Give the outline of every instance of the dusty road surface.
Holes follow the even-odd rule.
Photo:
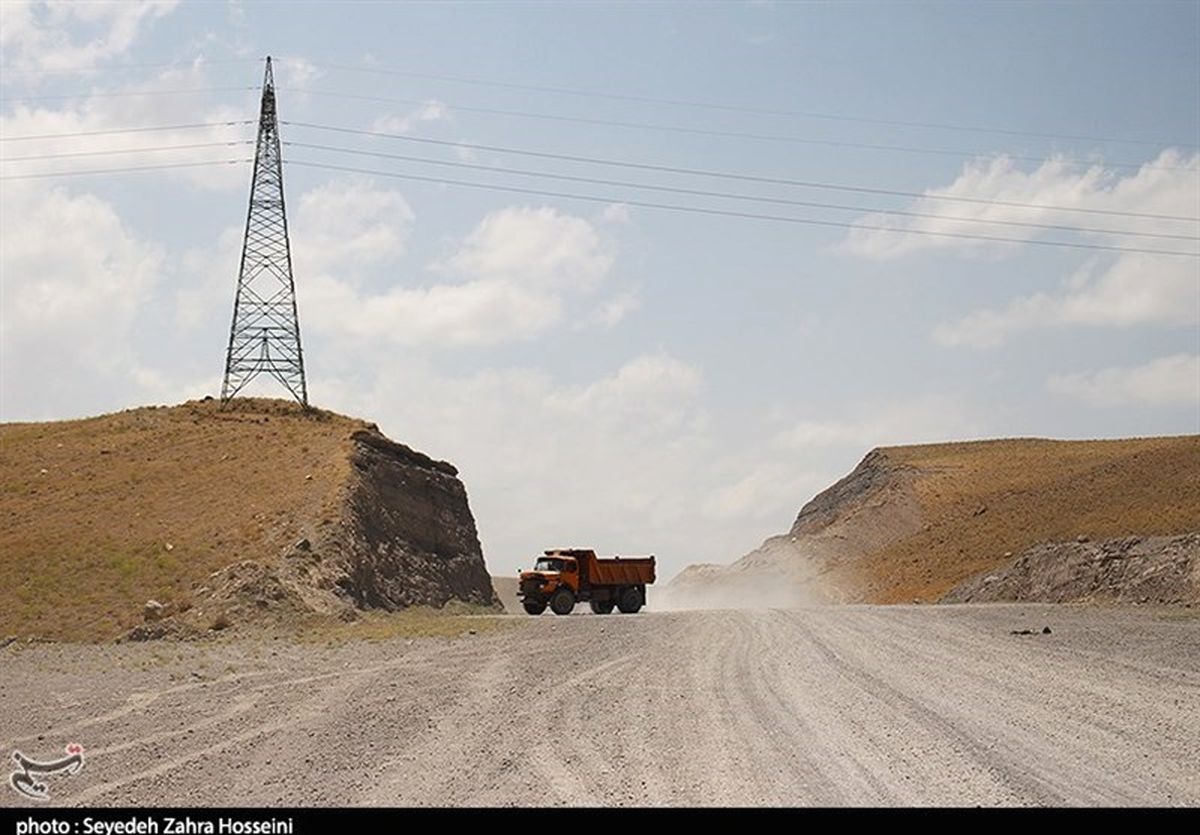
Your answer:
[[[38,645],[0,651],[0,753],[6,766],[12,750],[49,760],[72,741],[85,747],[86,767],[78,775],[48,778],[52,800],[67,804],[538,804],[1200,804],[1200,620],[1183,612],[1024,606],[850,607],[790,611],[645,613],[635,616],[514,618],[512,627],[457,639],[394,640],[327,646],[230,638],[211,643],[166,643],[99,647]],[[4,782],[1,805],[25,804]]]

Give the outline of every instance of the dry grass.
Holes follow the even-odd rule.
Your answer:
[[[0,632],[80,641],[109,637],[140,622],[142,603],[151,598],[186,608],[189,591],[214,571],[238,560],[271,558],[297,539],[334,520],[337,496],[346,478],[350,434],[363,423],[321,411],[305,412],[285,401],[247,399],[222,412],[213,401],[192,402],[175,407],[143,408],[89,419],[48,423],[0,425]]]
[[[1096,539],[1131,535],[1168,535],[1200,531],[1200,435],[1108,441],[1004,440],[888,448],[888,459],[920,470],[915,486],[922,512],[922,530],[840,569],[845,583],[863,589],[865,599],[878,602],[934,601],[961,580],[1004,563],[1007,553],[1016,554],[1041,542],[1071,540],[1081,535]]]

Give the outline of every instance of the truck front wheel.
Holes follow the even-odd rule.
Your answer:
[[[614,607],[614,602],[610,600],[599,601],[594,599],[590,601],[590,608],[594,614],[608,614],[612,612]]]
[[[564,587],[560,587],[552,596],[550,600],[550,609],[557,615],[568,615],[573,611],[576,601],[573,593],[568,589]]]
[[[546,603],[542,601],[529,600],[525,600],[522,605],[527,614],[532,615],[540,615],[546,610]]]
[[[627,614],[637,613],[643,605],[642,595],[637,588],[629,588],[622,592],[618,601],[618,607],[621,612]]]

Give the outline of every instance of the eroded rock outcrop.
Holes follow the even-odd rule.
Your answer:
[[[1031,548],[997,570],[986,572],[961,583],[942,598],[945,603],[1020,601],[1027,602],[1103,602],[1149,604],[1174,604],[1200,602],[1200,533],[1171,537],[1125,537],[1094,542],[1078,541],[1047,543]]]

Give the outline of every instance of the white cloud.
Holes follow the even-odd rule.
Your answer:
[[[312,82],[323,76],[323,72],[307,59],[301,56],[282,56],[273,60],[273,74],[277,85],[282,88],[302,90],[310,86]]]
[[[131,344],[131,332],[143,307],[147,304],[164,268],[163,249],[132,234],[111,205],[92,195],[76,195],[61,187],[48,189],[18,182],[7,184],[0,194],[0,292],[4,298],[0,310],[0,402],[5,412],[49,415],[75,412],[77,402],[88,391],[141,371]]]
[[[810,450],[834,447],[853,447],[865,451],[876,446],[942,441],[951,439],[962,440],[979,434],[979,424],[967,406],[957,396],[929,395],[904,401],[883,403],[860,407],[855,414],[838,419],[802,420],[781,432],[772,441],[777,448],[789,450]]]
[[[1022,171],[1013,159],[1005,156],[970,161],[955,182],[944,188],[928,190],[904,210],[943,216],[938,218],[915,218],[883,212],[861,216],[858,223],[894,228],[900,232],[852,229],[841,246],[847,252],[880,261],[928,251],[1012,253],[1018,244],[1007,244],[910,232],[945,232],[993,236],[1023,241],[1035,239],[1071,240],[1081,236],[1084,240],[1128,247],[1196,251],[1195,243],[1114,235],[1102,231],[1083,233],[961,221],[1003,221],[1152,233],[1195,234],[1195,224],[1146,218],[1084,214],[1060,209],[1090,208],[1111,211],[1196,217],[1196,179],[1200,172],[1200,156],[1169,149],[1133,173],[1123,176],[1098,164],[1081,169],[1061,157],[1053,157],[1031,172]],[[1058,207],[1052,209],[940,200],[936,197],[954,197]]]
[[[467,238],[462,248],[443,263],[442,268],[456,273],[547,288],[563,288],[586,291],[595,287],[612,266],[613,257],[603,245],[594,227],[585,219],[563,214],[552,208],[535,208],[515,207],[489,214]]]
[[[410,288],[397,287],[381,293],[360,293],[350,284],[324,274],[307,278],[303,293],[306,325],[321,333],[360,339],[380,339],[397,344],[442,347],[485,345],[527,340],[542,333],[562,318],[563,302],[559,297],[505,282],[481,281]]]
[[[335,271],[351,280],[358,274],[358,268],[396,259],[403,253],[414,217],[412,209],[400,193],[378,187],[372,179],[361,177],[335,178],[301,195],[291,225],[295,263],[307,273]]]
[[[451,111],[445,104],[435,99],[430,99],[402,115],[390,114],[379,117],[372,123],[371,130],[382,133],[407,134],[420,124],[442,121],[448,121],[452,119]]]
[[[641,301],[639,295],[633,291],[625,291],[600,302],[586,321],[588,325],[599,325],[603,327],[613,327],[640,306]]]
[[[126,52],[132,45],[146,24],[171,12],[178,4],[178,0],[91,0],[87,3],[68,0],[5,0],[0,6],[0,47],[4,54],[4,64],[7,69],[56,70],[86,71]]]
[[[601,214],[601,222],[611,224],[627,224],[630,220],[630,207],[624,203],[616,203],[605,206]]]
[[[445,279],[440,283],[420,284],[420,277],[397,269],[413,214],[399,193],[378,189],[370,180],[337,180],[303,196],[299,203],[296,265],[306,271],[303,299],[307,325],[327,335],[433,347],[489,345],[533,339],[563,321],[571,304],[593,292],[609,273],[614,259],[609,248],[586,220],[548,209],[508,208],[487,215],[453,253],[432,265],[430,272]],[[359,277],[368,265],[386,276],[387,290],[372,292],[362,289]],[[612,300],[607,316],[614,323],[633,302]]]
[[[1078,398],[1097,406],[1127,407],[1133,403],[1154,406],[1192,406],[1200,410],[1200,355],[1177,354],[1160,358],[1139,366],[1110,368],[1094,372],[1056,376],[1047,381],[1047,388],[1053,392]]]
[[[345,385],[325,397],[326,405],[378,419],[382,429],[432,454],[449,457],[462,472],[490,566],[506,573],[541,548],[570,543],[618,553],[656,552],[664,560],[663,571],[673,572],[698,555],[691,543],[704,541],[703,557],[735,555],[721,526],[697,513],[698,498],[715,477],[702,462],[712,460],[712,444],[700,403],[703,381],[700,369],[662,352],[635,356],[613,370],[585,383],[566,383],[535,369],[513,368],[446,377],[411,359],[396,363],[364,385]]]
[[[1138,249],[1160,249],[1196,252],[1197,241],[1121,236],[1112,230],[1161,234],[1196,235],[1196,223],[1145,217],[1090,214],[984,203],[949,203],[928,198],[943,196],[1152,215],[1197,216],[1196,182],[1200,172],[1200,155],[1166,150],[1151,162],[1124,176],[1097,164],[1082,170],[1057,157],[1026,173],[1007,157],[970,162],[951,186],[929,190],[911,205],[911,210],[947,216],[937,219],[880,214],[862,217],[862,222],[905,230],[986,234],[1021,240],[1078,240]],[[1055,289],[1017,297],[1003,307],[980,309],[936,327],[933,338],[944,346],[996,346],[1013,334],[1038,328],[1073,326],[1193,325],[1200,321],[1200,275],[1195,258],[1131,252],[1094,255]],[[1002,254],[1014,252],[1019,244],[998,244],[980,241],[858,229],[846,236],[844,250],[880,261],[926,251]],[[993,221],[1015,221],[1106,230],[1081,233],[954,222],[964,218]]]
[[[957,320],[940,324],[934,329],[934,338],[945,346],[991,347],[1000,344],[1011,335],[1032,329],[1075,325],[1129,327],[1148,324],[1193,325],[1200,322],[1200,279],[1196,262],[1190,259],[1140,254],[1128,254],[1119,257],[1097,275],[1090,269],[1081,270],[1066,280],[1058,293],[1038,293],[1017,298],[1001,309],[979,309]]]
[[[245,108],[209,104],[201,97],[168,95],[170,90],[202,88],[209,85],[207,68],[202,62],[183,68],[167,70],[146,81],[102,91],[92,97],[60,103],[52,108],[18,102],[0,117],[0,131],[9,138],[0,161],[4,174],[50,173],[169,164],[177,162],[247,160],[253,158],[254,125],[229,123],[246,121],[256,110],[253,94],[247,93]],[[250,165],[219,165],[164,170],[144,177],[164,176],[207,189],[248,188]],[[132,127],[196,124],[213,123],[209,128],[128,132],[94,135],[97,131],[122,130]],[[15,159],[20,156],[74,154],[83,152],[88,155],[24,161]],[[16,141],[15,137],[72,133],[76,135],[34,140]],[[166,146],[218,143],[212,147],[160,150]],[[101,152],[121,152],[103,156],[91,155]],[[105,92],[116,92],[122,95],[106,96]]]

